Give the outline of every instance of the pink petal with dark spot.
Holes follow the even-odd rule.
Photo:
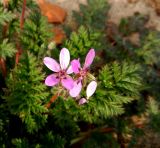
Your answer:
[[[66,88],[68,90],[72,89],[74,85],[74,82],[72,78],[68,76],[67,78],[61,80],[62,86]]]
[[[56,78],[55,75],[56,74],[52,74],[48,76],[45,80],[45,84],[48,86],[53,86],[59,83],[59,79]]]

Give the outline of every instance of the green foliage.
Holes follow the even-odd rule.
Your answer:
[[[66,143],[65,139],[63,139],[60,135],[56,135],[52,132],[48,132],[43,138],[42,140],[43,140],[42,144],[43,142],[43,147],[52,148],[54,145],[54,148],[64,148],[65,143]]]
[[[13,57],[13,56],[16,51],[13,43],[11,43],[9,39],[5,30],[6,30],[6,29],[12,21],[16,17],[15,14],[14,14],[10,11],[2,7],[4,6],[0,5],[0,32],[1,30],[0,37],[0,57],[4,59],[6,59],[8,57]]]
[[[6,59],[8,57],[13,57],[16,52],[16,50],[13,43],[8,42],[8,39],[4,39],[0,45],[0,57],[4,59]]]
[[[126,18],[122,18],[120,23],[119,26],[116,25],[112,23],[108,23],[107,26],[107,43],[106,56],[111,58],[112,59],[123,61],[124,59],[130,61],[130,60],[134,61],[139,62],[139,58],[136,52],[138,50],[136,49],[141,47],[141,42],[148,33],[148,31],[144,26],[147,22],[148,18],[149,17],[138,14],[134,14],[136,15]],[[134,57],[137,56],[137,58]]]
[[[80,115],[81,111],[79,106],[74,102],[76,101],[71,98],[66,99],[68,100],[61,99],[63,98],[58,98],[55,103],[53,109],[52,113],[54,116],[54,123],[56,128],[60,130],[63,134],[62,134],[67,140],[69,144],[71,140],[75,135],[76,137],[76,134],[79,130],[77,123],[79,119],[78,119]],[[71,133],[73,134],[70,134]]]
[[[160,36],[159,32],[151,31],[150,31],[146,37],[142,40],[142,44],[141,47],[136,50],[136,53],[138,61],[142,63],[144,71],[146,71],[144,75],[143,74],[144,79],[146,82],[148,88],[147,90],[149,93],[150,94],[155,96],[157,100],[158,98],[159,100],[160,96],[159,93],[156,93],[160,91],[160,86],[159,88],[160,82],[159,72],[160,64],[160,58],[159,60],[160,53],[160,49],[159,51],[160,45]]]
[[[15,13],[14,15],[11,11],[8,11],[5,9],[1,7],[0,8],[0,25],[4,25],[8,22],[12,21],[15,17]]]
[[[42,74],[41,69],[38,65],[35,57],[27,52],[24,56],[22,62],[11,72],[7,81],[7,85],[8,89],[6,91],[4,99],[5,98],[6,99],[9,109],[11,113],[19,116],[26,125],[29,132],[34,132],[32,131],[37,130],[46,122],[47,116],[43,114],[47,111],[43,104],[48,95],[46,91],[46,87],[42,82],[44,78],[44,74]]]
[[[23,0],[9,0],[8,9],[9,10],[15,13],[21,13],[22,10]],[[31,0],[27,0],[26,3],[26,5],[28,9],[32,9],[32,10],[37,8],[37,6],[35,2],[36,1]]]
[[[117,28],[117,26],[115,26],[112,24],[110,24],[114,26],[110,27],[109,31],[107,33],[107,41],[106,45],[107,43],[106,56],[107,58],[105,59],[109,59],[108,58],[121,61],[126,60],[130,61],[135,55],[134,54],[134,50],[136,47],[136,46],[132,44],[130,40],[126,38],[121,35]]]
[[[66,40],[64,44],[64,47],[68,48],[70,51],[71,57],[73,58],[80,57],[84,57],[88,51],[89,49],[94,48],[96,51],[96,49],[100,49],[102,46],[103,45],[99,42],[99,38],[101,34],[97,32],[94,32],[90,30],[84,28],[86,27],[82,26],[78,29],[77,33],[75,32],[72,33],[69,40]]]
[[[87,3],[87,5],[81,4],[80,5],[80,12],[76,12],[76,11],[73,12],[73,16],[75,17],[77,23],[81,26],[81,25],[85,25],[85,27],[92,28],[92,29],[101,30],[101,31],[105,28],[105,24],[106,20],[105,18],[107,14],[108,10],[108,8],[109,8],[107,3],[106,0],[88,0]]]
[[[160,49],[159,51],[160,45],[160,33],[152,32],[150,32],[144,39],[142,42],[142,47],[138,50],[137,51],[138,56],[143,60],[145,64],[150,65],[154,65],[154,64],[159,67],[160,67],[160,58],[159,60],[160,54]]]
[[[149,18],[148,16],[145,16],[138,13],[135,13],[137,14],[133,14],[135,15],[127,18],[122,18],[118,27],[118,29],[121,34],[121,35],[126,36],[133,34],[131,33],[139,32],[141,35],[147,33],[147,29],[144,26],[147,22]]]
[[[17,138],[12,140],[12,144],[17,148],[29,148],[29,147],[28,143],[26,139],[19,139]]]
[[[128,147],[128,148],[132,148],[136,146],[135,145],[137,144],[138,139],[144,135],[144,131],[143,133],[142,129],[136,128],[132,130],[132,139],[131,139],[129,144]]]
[[[35,142],[37,143],[32,143],[33,141],[31,142],[24,138],[16,138],[12,140],[13,147],[14,145],[17,148],[28,148],[32,147],[37,148],[52,148],[54,145],[54,148],[64,148],[65,142],[64,138],[63,140],[62,137],[58,135],[54,135],[52,132],[49,132],[44,135],[40,135],[40,137],[38,137],[38,140],[40,140]]]
[[[51,26],[48,23],[45,17],[42,16],[39,11],[35,10],[36,11],[33,11],[29,18],[27,18],[24,25],[23,32],[21,36],[21,42],[24,50],[28,50],[38,56],[38,58],[46,53],[48,48],[48,43],[52,36],[51,30]]]
[[[109,66],[108,65],[104,66],[99,75],[100,84],[96,93],[96,100],[95,98],[96,104],[96,112],[100,114],[100,116],[104,118],[113,116],[114,115],[123,114],[124,110],[123,104],[125,104],[129,103],[134,100],[139,98],[139,92],[142,85],[141,78],[139,75],[140,69],[138,65],[130,65],[126,63],[120,64],[114,63]]]
[[[159,129],[160,125],[160,113],[159,106],[159,102],[150,98],[149,103],[148,101],[147,113],[149,113],[149,118],[150,116],[149,121],[149,126],[156,132],[160,133],[160,127]]]
[[[9,125],[9,112],[7,110],[5,105],[3,104],[1,104],[0,107],[0,118],[1,116],[0,121],[0,144],[1,146],[5,144],[5,142],[6,144],[9,138],[8,137],[8,130],[7,129]]]
[[[111,134],[107,134],[96,132],[95,132],[88,138],[90,139],[87,139],[83,146],[83,148],[96,148],[94,147],[103,148],[110,148],[110,147],[114,148],[118,148],[119,146],[115,139],[113,139]]]
[[[76,12],[77,11],[73,11],[73,16],[78,26],[78,30],[77,33],[73,32],[70,36],[70,40],[65,41],[64,46],[71,50],[71,54],[74,58],[75,57],[79,56],[80,57],[85,55],[90,48],[94,48],[96,50],[101,50],[105,48],[106,48],[106,37],[105,33],[106,23],[106,19],[107,13],[109,9],[109,6],[106,0],[88,0],[87,3],[87,5],[81,4],[80,5],[80,11]]]

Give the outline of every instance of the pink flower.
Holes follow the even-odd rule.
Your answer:
[[[79,80],[75,81],[74,86],[70,91],[69,94],[70,92],[70,96],[75,97],[77,97],[79,94],[82,88],[82,82],[81,82],[86,76],[89,69],[89,67],[92,63],[94,59],[95,55],[95,53],[94,49],[90,49],[90,50],[87,55],[85,59],[85,62],[83,67],[82,69],[78,58],[78,60],[73,60],[71,63],[72,69],[74,73],[78,75],[78,79]]]
[[[87,102],[88,99],[93,95],[96,90],[97,86],[97,82],[95,81],[91,81],[87,87],[86,92],[86,94],[87,98],[81,98],[79,101],[79,105],[81,105]]]
[[[79,74],[81,78],[85,77],[88,71],[89,67],[92,63],[94,59],[95,55],[95,53],[94,49],[90,49],[90,50],[87,55],[85,59],[85,62],[83,67],[82,69],[78,58],[78,60],[73,60],[71,63],[73,71],[75,74]]]
[[[64,48],[62,49],[61,49],[59,58],[60,64],[57,63],[56,60],[53,59],[49,57],[45,57],[43,61],[46,66],[55,73],[48,76],[45,80],[45,84],[48,86],[55,86],[57,84],[61,83],[63,87],[64,87],[69,90],[73,88],[74,84],[74,83],[73,79],[67,74],[71,74],[73,71],[71,66],[68,67],[68,66],[70,62],[70,54],[68,50],[69,49]]]

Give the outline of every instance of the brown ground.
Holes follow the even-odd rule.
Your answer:
[[[147,25],[155,28],[158,30],[160,30],[160,0],[108,0],[108,1],[111,6],[109,13],[109,15],[110,21],[111,21],[117,24],[120,22],[120,19],[125,17],[132,16],[135,12],[139,12],[142,14],[149,15],[150,17],[150,19]],[[70,16],[71,11],[74,10],[79,10],[79,4],[81,3],[86,4],[86,1],[88,0],[47,0],[49,1],[59,5],[60,6],[65,9],[66,9]]]

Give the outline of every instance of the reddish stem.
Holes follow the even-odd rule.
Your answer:
[[[26,0],[23,0],[23,4],[21,17],[20,22],[20,28],[22,31],[24,23],[24,19],[26,7]]]
[[[0,60],[0,66],[2,73],[3,77],[6,77],[7,73],[6,63],[4,59],[1,57]],[[8,29],[8,24],[7,24],[5,25],[4,26],[2,32],[3,38],[7,37],[6,36],[6,33]]]
[[[0,58],[0,66],[2,73],[2,74],[5,78],[7,73],[6,67],[5,60],[2,58]]]
[[[106,128],[94,129],[85,133],[84,137],[75,143],[73,144],[72,145],[73,148],[76,147],[83,145],[84,142],[90,137],[93,132],[98,131],[104,134],[109,133],[115,132],[115,129],[113,128],[108,128],[104,127]]]
[[[20,26],[21,32],[23,29],[24,23],[24,19],[26,7],[26,0],[23,0],[22,12],[20,20]],[[19,62],[20,55],[22,54],[22,50],[18,44],[17,47],[18,51],[17,51],[15,60],[15,64],[16,66]]]
[[[49,102],[45,105],[47,108],[50,108],[51,104],[56,100],[59,95],[58,93],[53,96],[52,97]]]
[[[21,49],[19,44],[17,42],[16,46],[18,50],[16,54],[15,61],[15,67],[19,62],[19,58],[22,53],[22,49]]]

